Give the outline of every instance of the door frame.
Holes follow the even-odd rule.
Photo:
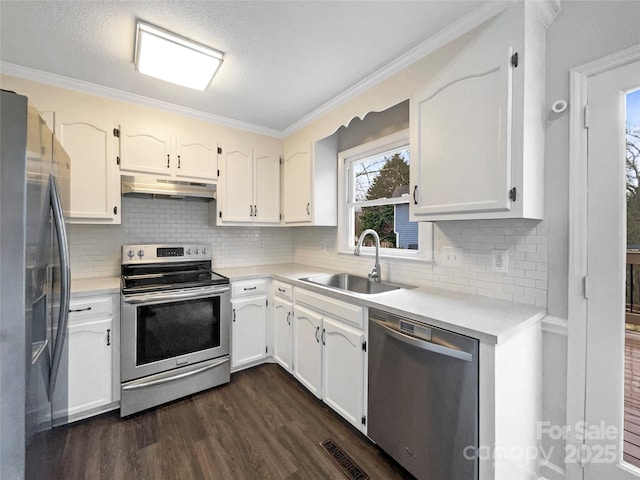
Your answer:
[[[570,106],[569,159],[569,245],[568,286],[568,319],[566,425],[573,426],[585,420],[586,381],[587,317],[587,301],[585,293],[588,287],[585,281],[587,277],[587,253],[588,215],[587,206],[588,194],[587,187],[588,131],[586,126],[588,121],[587,105],[588,101],[588,86],[590,77],[635,61],[640,61],[640,44],[574,68],[570,72]],[[582,479],[584,471],[579,463],[570,463],[565,465],[566,480]],[[567,435],[566,444],[568,451],[580,451],[582,442],[577,441],[573,435]]]

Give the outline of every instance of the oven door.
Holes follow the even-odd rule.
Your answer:
[[[228,285],[223,286],[199,287],[179,290],[122,296],[121,319],[121,378],[123,382],[171,370],[229,354],[231,313],[230,290]]]

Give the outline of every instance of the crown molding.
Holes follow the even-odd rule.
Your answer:
[[[280,139],[284,138],[282,131],[209,113],[194,109],[115,89],[76,79],[34,69],[15,64],[0,61],[0,73],[67,89],[143,106],[181,115],[196,119],[213,123],[224,126]]]
[[[503,2],[495,2],[485,3],[474,11],[462,17],[453,23],[408,51],[393,61],[354,85],[294,123],[282,131],[284,138],[311,123],[330,111],[347,102],[376,85],[461,36],[477,27],[506,10],[517,0],[510,0]]]
[[[537,13],[546,29],[551,25],[561,10],[560,0],[527,0],[529,4],[533,7],[533,10]]]

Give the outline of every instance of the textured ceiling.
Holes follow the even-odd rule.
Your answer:
[[[480,0],[412,1],[74,1],[0,1],[0,57],[1,61],[100,85],[220,116],[278,130],[284,129],[455,21],[486,3]],[[140,19],[225,52],[225,61],[207,91],[200,92],[169,84],[135,72],[133,61],[135,19]]]

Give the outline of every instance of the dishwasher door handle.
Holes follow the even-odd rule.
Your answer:
[[[383,328],[386,334],[402,342],[424,350],[448,356],[469,362],[473,362],[473,355],[468,352],[459,350],[423,340],[413,337],[390,327],[381,321],[374,319],[369,319],[373,322]]]

